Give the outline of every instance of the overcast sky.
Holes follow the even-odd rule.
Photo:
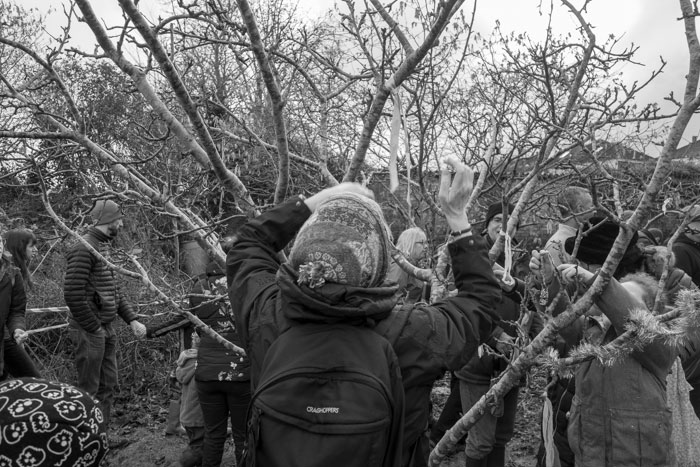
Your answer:
[[[682,98],[684,87],[684,77],[688,68],[688,51],[684,34],[683,23],[676,19],[681,16],[678,0],[592,0],[585,18],[594,26],[598,41],[602,43],[610,33],[622,38],[622,44],[633,43],[640,47],[634,59],[645,66],[631,66],[623,70],[628,82],[646,80],[653,69],[660,65],[660,55],[667,63],[663,73],[650,88],[640,95],[640,104],[655,101],[664,107],[663,98],[673,91],[677,98]],[[533,38],[543,37],[547,26],[547,13],[550,3],[545,0],[480,0],[477,7],[476,29],[487,36],[499,20],[503,31],[526,32]],[[48,18],[48,28],[52,32],[65,21],[60,9],[61,0],[14,0],[23,5],[35,7],[45,12],[52,5],[57,11]],[[92,4],[97,13],[108,25],[118,23],[121,15],[117,0],[94,0]],[[572,31],[577,25],[574,18],[555,0],[554,5],[555,13],[552,25],[555,34]],[[298,0],[298,11],[309,17],[316,17],[325,13],[333,6],[334,0]],[[95,42],[85,24],[74,25],[73,35],[84,47]],[[157,17],[157,5],[163,4],[161,0],[142,0],[140,4],[143,11],[151,18]],[[700,118],[695,116],[680,145],[684,145],[700,133]],[[463,8],[470,12],[472,3],[468,0]],[[540,4],[545,14],[540,15]]]

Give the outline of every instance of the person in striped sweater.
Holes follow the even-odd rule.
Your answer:
[[[128,302],[122,293],[113,270],[109,268],[103,259],[109,256],[109,244],[123,226],[123,215],[119,206],[112,200],[98,200],[90,212],[95,224],[68,252],[64,286],[64,298],[70,312],[70,332],[75,348],[75,356],[79,387],[97,399],[104,415],[106,426],[109,426],[111,409],[118,380],[117,365],[117,337],[113,323],[117,314],[129,325],[136,337],[143,338],[146,334],[146,327],[138,320],[132,304]],[[101,256],[94,255],[93,250],[97,251]]]

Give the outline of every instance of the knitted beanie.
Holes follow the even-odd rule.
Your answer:
[[[602,265],[606,259],[615,241],[619,232],[619,226],[610,220],[600,217],[592,217],[584,227],[583,231],[588,233],[582,237],[579,247],[577,251],[576,258],[588,264]],[[638,234],[635,232],[618,267],[618,271],[630,268],[634,269],[635,265],[643,260],[643,254],[637,246]],[[572,254],[578,234],[577,230],[577,235],[569,238],[565,242],[565,249],[568,254]],[[588,232],[594,225],[595,229]]]
[[[112,200],[97,200],[94,205],[90,213],[95,225],[100,225],[109,224],[114,221],[123,217],[120,206]]]
[[[492,218],[499,214],[503,214],[503,207],[501,202],[497,202],[488,206],[486,217],[484,223],[484,229],[486,229]],[[508,203],[508,216],[513,212],[514,208],[512,204]]]
[[[385,278],[390,258],[391,235],[379,205],[370,198],[352,193],[346,193],[332,196],[322,203],[300,229],[289,256],[289,264],[298,275],[298,283],[314,288],[329,282],[366,288],[380,286]]]
[[[34,378],[20,378],[6,381],[0,384],[0,466],[98,466],[107,452],[107,441],[106,428],[101,410],[97,406],[96,402],[86,393],[70,385]]]

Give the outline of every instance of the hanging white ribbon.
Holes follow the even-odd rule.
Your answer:
[[[545,396],[545,400],[542,415],[542,434],[544,443],[546,460],[546,467],[560,467],[559,454],[556,446],[554,442],[554,429],[553,427],[555,414],[550,399]]]
[[[408,211],[411,225],[414,223],[413,216],[411,192],[411,171],[410,144],[406,115],[406,109],[402,109],[402,117],[404,124],[404,155],[406,168],[407,188],[406,192],[407,210]]]
[[[515,284],[515,280],[513,278],[511,274],[512,262],[512,240],[509,234],[501,230],[500,234],[504,236],[505,243],[504,250],[505,257],[504,262],[504,272],[502,282],[509,287],[511,287]]]
[[[401,104],[398,90],[394,90],[392,93],[393,104],[394,103],[392,116],[390,142],[390,157],[389,164],[390,186],[390,191],[394,194],[399,185],[397,162],[400,132],[401,128]]]

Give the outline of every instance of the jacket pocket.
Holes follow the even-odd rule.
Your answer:
[[[603,419],[603,415],[599,408],[593,408],[582,405],[580,399],[574,395],[569,413],[567,435],[570,447],[577,461],[577,465],[586,466],[601,466],[605,465],[605,426]]]
[[[655,410],[621,409],[610,409],[612,438],[611,455],[613,465],[622,467],[642,465],[650,467],[665,467],[669,465],[669,452],[671,444],[671,413],[669,409]]]
[[[570,447],[576,459],[581,459],[581,428],[580,423],[581,419],[580,410],[580,402],[578,398],[574,396],[568,415],[567,436]]]

